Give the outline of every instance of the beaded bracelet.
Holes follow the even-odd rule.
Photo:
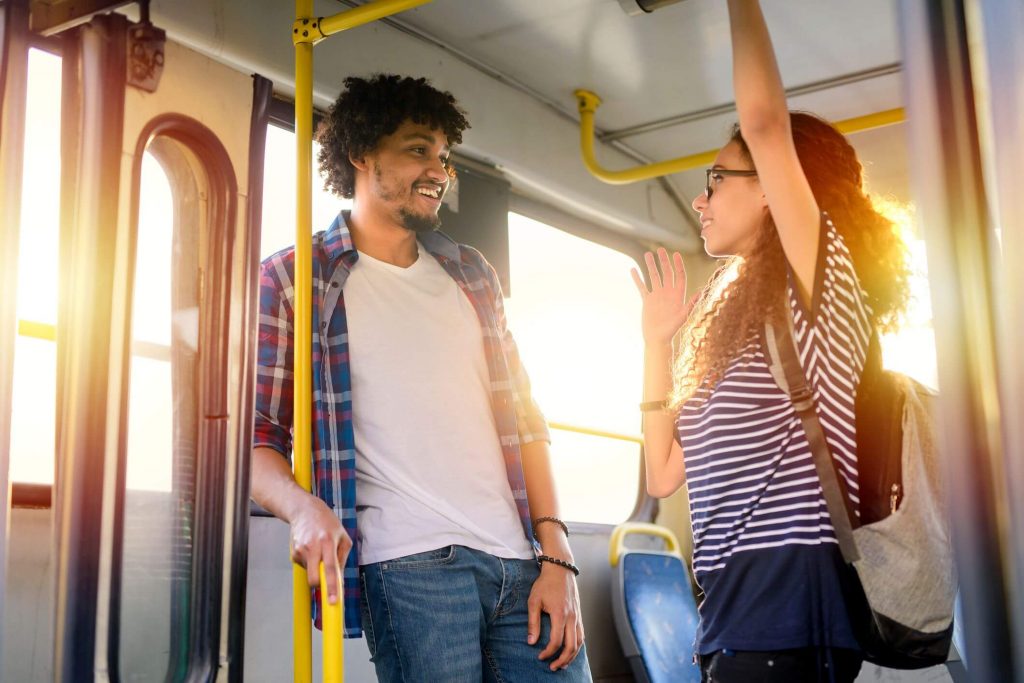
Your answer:
[[[550,516],[544,516],[532,520],[533,527],[536,528],[540,523],[547,522],[551,522],[556,524],[561,527],[567,538],[569,537],[569,530],[564,521],[556,517]]]
[[[575,576],[579,576],[580,572],[579,568],[577,566],[570,562],[546,555],[537,555],[537,560],[538,564],[545,562],[551,563],[572,571]]]

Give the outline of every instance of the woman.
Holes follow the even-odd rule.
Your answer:
[[[850,615],[857,607],[857,581],[839,553],[804,431],[788,396],[776,385],[768,368],[761,335],[765,322],[793,322],[794,338],[833,457],[853,503],[857,503],[857,464],[853,404],[871,334],[892,325],[905,305],[907,272],[904,248],[891,223],[875,211],[863,191],[860,164],[846,139],[826,123],[808,114],[789,113],[765,23],[756,0],[729,0],[738,125],[707,173],[706,191],[692,202],[701,219],[701,233],[708,255],[729,258],[692,304],[685,304],[686,276],[680,254],[645,255],[652,288],[648,289],[636,270],[631,273],[643,299],[645,362],[644,430],[648,491],[666,497],[687,482],[694,537],[694,574],[704,594],[696,648],[705,681],[854,681],[862,662]],[[682,326],[681,343],[674,367],[672,341]]]

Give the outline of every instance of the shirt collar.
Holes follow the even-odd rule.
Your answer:
[[[347,222],[351,213],[347,210],[342,210],[336,217],[324,235],[323,244],[323,250],[329,262],[333,262],[337,259],[352,252],[353,262],[356,257],[356,249]],[[432,255],[454,261],[459,263],[460,255],[457,243],[441,231],[433,231],[419,234],[418,240]]]

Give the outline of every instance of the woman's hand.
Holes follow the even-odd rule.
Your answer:
[[[660,247],[657,261],[654,254],[650,252],[645,253],[645,259],[651,284],[649,291],[636,267],[630,271],[634,282],[643,300],[642,317],[642,329],[646,345],[668,345],[685,322],[692,306],[692,302],[688,303],[685,298],[686,286],[686,273],[681,253],[674,252],[671,262],[667,251]],[[656,261],[660,262],[660,272]]]

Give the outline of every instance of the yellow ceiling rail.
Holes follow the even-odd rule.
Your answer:
[[[899,123],[905,120],[905,110],[901,108],[897,108],[852,118],[833,123],[834,127],[845,135],[871,129]]]
[[[313,46],[326,37],[427,3],[432,0],[378,0],[329,17],[313,17],[313,0],[296,0],[296,19],[292,26],[292,37],[295,48],[296,207],[294,356],[293,463],[295,480],[307,491],[311,491],[311,416],[312,394],[311,389],[312,235],[312,148]],[[293,564],[294,682],[311,683],[312,673],[310,596],[304,567]],[[327,604],[326,591],[321,591],[323,614],[324,681],[339,683],[343,680],[343,590],[334,605]],[[321,562],[320,573],[323,582],[324,570]]]
[[[390,16],[426,4],[432,0],[379,0],[324,18],[321,22],[321,30],[327,36]]]
[[[293,25],[292,38],[294,44],[305,43],[316,44],[329,36],[408,10],[432,1],[433,0],[379,0],[327,17],[313,17],[308,14],[299,14]]]
[[[602,100],[593,92],[581,89],[575,91],[580,119],[580,142],[582,158],[585,166],[594,177],[606,183],[620,185],[646,180],[711,165],[717,154],[717,149],[665,161],[614,171],[606,169],[599,164],[594,153],[594,115]],[[897,123],[905,120],[905,109],[897,108],[832,123],[843,135]]]

